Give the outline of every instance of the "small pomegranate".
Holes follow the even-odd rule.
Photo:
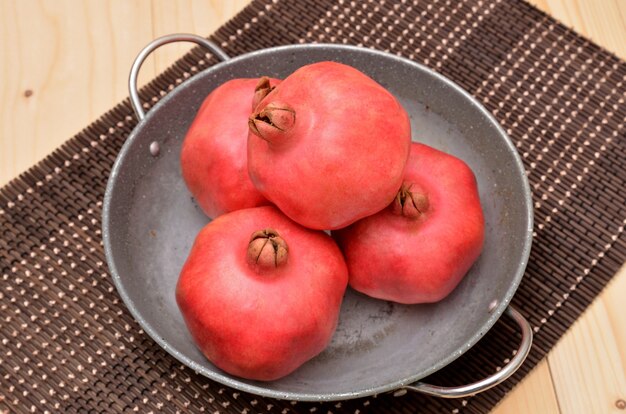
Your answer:
[[[408,304],[435,302],[444,298],[456,287],[480,254],[484,239],[484,220],[479,198],[476,180],[472,171],[462,160],[422,144],[412,144],[410,157],[405,170],[404,181],[393,203],[386,209],[332,234],[344,252],[350,275],[350,284],[354,289],[373,297]]]
[[[274,207],[268,206],[235,211],[221,216],[204,227],[197,237],[179,278],[176,291],[176,300],[194,340],[205,356],[218,367],[233,375],[256,380],[274,380],[290,373],[323,350],[327,345],[337,326],[339,311],[348,280],[347,268],[339,248],[329,236],[324,233],[307,229],[290,220]]]
[[[251,179],[259,191],[294,221],[312,229],[338,229],[381,210],[392,201],[402,181],[402,172],[408,157],[410,142],[410,122],[406,112],[394,96],[373,80],[355,68],[335,62],[321,62],[302,67],[289,76],[262,100],[249,120],[250,132],[248,143],[248,167]]]
[[[248,176],[247,165],[247,152],[248,118],[256,105],[280,81],[276,79],[260,78],[262,79],[233,79],[216,88],[205,100],[186,135],[181,152],[181,166],[184,179],[189,189],[204,212],[211,217],[216,217],[226,212],[270,204],[254,187]]]

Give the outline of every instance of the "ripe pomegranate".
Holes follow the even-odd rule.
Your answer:
[[[322,351],[331,339],[337,325],[340,307],[348,279],[347,269],[340,250],[331,238],[322,232],[307,229],[290,220],[274,207],[267,206],[236,211],[221,216],[204,227],[197,237],[179,278],[176,291],[176,300],[194,340],[205,356],[218,367],[233,375],[256,380],[272,380],[285,376]]]
[[[270,204],[254,187],[248,176],[246,151],[248,129],[247,120],[256,105],[280,81],[276,79],[260,78],[262,79],[233,79],[216,88],[205,100],[186,135],[181,152],[181,165],[183,177],[189,189],[204,212],[211,217],[216,217],[226,212]]]
[[[380,210],[392,201],[402,181],[402,172],[408,157],[410,142],[410,122],[406,112],[394,96],[373,80],[355,68],[335,62],[321,62],[302,67],[289,76],[261,101],[249,120],[250,132],[248,143],[248,167],[251,179],[259,191],[294,221],[312,229],[339,229]]]
[[[444,298],[456,287],[480,254],[484,239],[484,221],[474,174],[462,160],[422,144],[412,144],[410,157],[405,170],[404,181],[394,201],[387,209],[357,222],[351,226],[333,233],[345,256],[350,276],[350,284],[354,289],[373,297],[408,304],[435,302]]]

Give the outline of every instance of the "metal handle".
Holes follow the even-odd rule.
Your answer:
[[[513,374],[522,364],[526,358],[531,348],[533,336],[531,327],[528,321],[516,310],[512,306],[508,306],[505,312],[510,317],[514,319],[520,327],[522,336],[521,343],[515,355],[508,364],[496,373],[489,377],[471,384],[457,387],[444,387],[427,384],[420,382],[403,387],[406,389],[420,392],[428,395],[445,398],[457,398],[470,396],[487,390],[497,385],[505,380]]]
[[[172,34],[157,38],[144,47],[135,59],[132,65],[129,78],[129,88],[131,104],[139,120],[142,120],[145,116],[141,103],[137,89],[137,80],[139,71],[143,63],[149,54],[161,46],[167,44],[177,42],[192,42],[207,48],[222,61],[231,59],[221,48],[211,41],[199,36],[191,34]]]

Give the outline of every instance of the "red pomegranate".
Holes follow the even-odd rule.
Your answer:
[[[247,149],[248,119],[256,104],[280,81],[276,79],[260,78],[262,79],[233,79],[216,88],[204,101],[185,137],[181,154],[181,163],[182,173],[187,186],[204,212],[211,217],[216,217],[226,212],[270,204],[254,187],[248,176],[247,165]]]
[[[250,133],[248,141],[248,167],[251,179],[259,191],[294,221],[312,229],[338,229],[381,210],[392,201],[402,181],[402,172],[408,157],[410,142],[410,122],[406,112],[394,96],[373,80],[355,68],[335,62],[321,62],[302,67],[289,76],[262,100],[250,118]]]
[[[342,249],[347,262],[350,276],[350,284],[354,289],[373,297],[408,304],[435,302],[444,298],[456,287],[480,254],[484,239],[484,221],[474,174],[462,160],[422,144],[412,144],[410,157],[405,170],[404,182],[393,203],[386,209],[333,234]]]
[[[322,351],[327,345],[336,328],[341,303],[348,281],[347,269],[340,250],[331,238],[324,233],[307,229],[290,220],[274,207],[268,206],[235,211],[221,216],[204,227],[197,237],[179,278],[176,293],[177,302],[195,342],[207,358],[224,371],[237,376],[258,380],[272,380],[285,376]]]

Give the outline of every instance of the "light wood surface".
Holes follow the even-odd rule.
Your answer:
[[[179,1],[161,0],[89,0],[0,0],[0,186],[42,158],[127,95],[126,81],[131,62],[143,45],[160,35],[177,32],[210,33],[247,4],[248,0]],[[620,413],[618,400],[626,400],[626,313],[623,305],[626,294],[626,268],[623,268],[611,283],[543,361],[495,408],[494,413]],[[626,59],[626,0],[531,0],[535,5],[621,57]],[[159,50],[142,69],[140,81],[145,82],[163,70],[191,46],[173,45]]]

